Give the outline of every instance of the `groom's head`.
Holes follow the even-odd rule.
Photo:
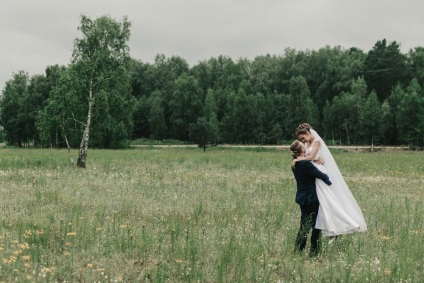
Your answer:
[[[296,140],[290,145],[291,154],[294,159],[298,157],[303,157],[305,154],[305,146],[301,141],[297,140]]]

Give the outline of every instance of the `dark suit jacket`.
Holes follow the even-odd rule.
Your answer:
[[[297,185],[297,191],[295,201],[300,205],[310,205],[319,203],[316,191],[315,178],[323,179],[322,180],[329,185],[331,185],[331,183],[328,176],[320,171],[309,161],[305,160],[297,161],[295,168],[291,168],[295,177]]]

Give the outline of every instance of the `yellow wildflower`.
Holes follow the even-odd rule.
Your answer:
[[[23,243],[19,245],[19,248],[23,250],[31,249],[30,248],[30,247],[28,243]]]
[[[41,270],[43,273],[51,273],[53,271],[52,268],[48,268],[46,267]]]
[[[32,231],[28,230],[24,232],[24,238],[28,238],[32,236]]]

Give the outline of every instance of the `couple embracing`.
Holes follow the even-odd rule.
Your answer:
[[[325,143],[314,129],[308,123],[302,123],[296,130],[296,135],[298,139],[291,144],[290,148],[293,159],[292,164],[292,169],[296,180],[297,186],[296,201],[299,205],[301,210],[301,217],[300,226],[295,244],[295,249],[302,252],[305,248],[309,231],[312,227],[310,256],[315,256],[319,254],[320,247],[319,240],[320,234],[330,237],[330,244],[338,235],[353,233],[359,231],[366,231],[367,227],[363,215],[359,206],[344,180],[338,167],[331,153]]]

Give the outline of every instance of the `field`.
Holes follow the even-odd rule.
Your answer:
[[[322,255],[316,260],[292,252],[299,223],[299,207],[294,203],[295,183],[290,168],[290,156],[287,150],[255,149],[209,149],[205,152],[196,148],[148,148],[116,151],[108,150],[90,150],[86,170],[69,167],[66,150],[47,150],[0,148],[0,282],[35,282],[421,282],[424,275],[423,257],[424,251],[424,152],[364,153],[334,152],[334,156],[349,186],[363,210],[368,226],[368,232],[344,236],[333,245],[329,245],[324,237]]]

